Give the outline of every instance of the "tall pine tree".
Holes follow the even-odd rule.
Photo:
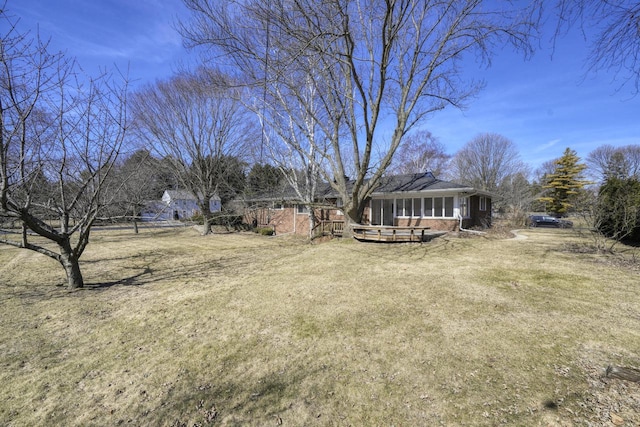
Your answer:
[[[567,148],[562,156],[554,162],[555,166],[555,170],[551,173],[545,176],[545,183],[542,187],[547,190],[545,196],[539,198],[539,201],[544,202],[547,206],[547,211],[556,215],[561,216],[567,214],[574,205],[574,201],[581,190],[588,182],[583,179],[582,173],[587,165],[580,163],[580,159],[575,151]]]

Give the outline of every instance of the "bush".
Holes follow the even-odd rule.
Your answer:
[[[638,208],[640,205],[640,182],[633,178],[623,179],[614,177],[607,180],[605,184],[601,187],[598,198],[598,208],[596,214],[597,219],[596,226],[599,232],[606,236],[619,241],[640,242],[640,211]]]
[[[273,228],[269,227],[260,227],[256,229],[256,231],[257,233],[264,236],[271,236],[275,233],[274,232]]]

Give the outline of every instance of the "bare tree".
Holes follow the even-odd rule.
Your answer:
[[[240,159],[247,155],[247,143],[252,137],[251,120],[239,100],[239,91],[232,88],[230,78],[217,70],[200,69],[192,73],[184,72],[166,81],[159,81],[153,85],[148,85],[134,95],[132,102],[136,133],[154,152],[170,161],[177,180],[182,186],[196,197],[204,220],[203,234],[209,234],[212,216],[209,199],[217,195],[221,197],[234,191],[229,185],[236,182],[237,164],[231,158]]]
[[[432,135],[431,132],[422,130],[414,133],[409,134],[402,140],[397,153],[394,157],[390,169],[393,173],[402,174],[418,173],[423,172],[430,171],[437,177],[444,173],[447,169],[452,156],[446,153],[446,149],[445,145]]]
[[[522,226],[526,225],[527,215],[534,203],[537,197],[534,186],[529,180],[525,172],[519,172],[506,178],[503,181],[500,187],[500,191],[502,198],[498,203],[498,209],[503,211],[512,224]]]
[[[549,2],[545,0],[537,0],[541,4],[550,4],[558,20],[556,32],[556,37],[563,35],[571,26],[579,25],[585,35],[597,29],[596,33],[590,41],[591,49],[588,60],[591,71],[596,71],[605,69],[611,70],[626,83],[630,83],[637,94],[640,89],[640,38],[638,34],[640,10],[640,4],[635,0],[604,1],[600,0],[560,0]]]
[[[613,173],[621,178],[640,177],[640,145],[629,145],[621,147],[617,147],[607,144],[597,148],[590,152],[586,159],[587,169],[590,177],[597,181],[605,181],[607,177]]]
[[[316,198],[319,183],[322,176],[328,176],[322,169],[331,149],[329,141],[330,136],[325,133],[331,128],[322,126],[326,118],[320,106],[315,86],[309,83],[311,77],[307,76],[307,84],[295,88],[296,81],[288,81],[286,85],[278,84],[265,86],[262,101],[253,106],[253,109],[265,126],[264,139],[264,147],[272,162],[277,165],[289,187],[294,191],[297,199],[308,208],[310,222],[309,237],[313,237],[316,221],[315,209],[318,205]],[[332,129],[334,133],[340,129]]]
[[[587,171],[589,176],[597,180],[604,180],[607,169],[611,161],[613,155],[617,149],[611,145],[607,144],[597,148],[590,152],[585,161],[588,167]]]
[[[526,166],[521,160],[515,144],[509,139],[499,134],[491,133],[484,133],[476,136],[463,147],[454,157],[452,161],[452,176],[458,181],[486,191],[499,192],[500,186],[504,181],[518,174],[526,171]]]
[[[508,41],[528,51],[528,37],[534,26],[527,10],[519,10],[510,3],[453,0],[441,2],[417,0],[249,0],[241,2],[229,0],[182,0],[193,13],[191,21],[182,23],[181,32],[189,46],[205,46],[219,60],[227,57],[230,66],[242,73],[244,81],[251,87],[260,89],[254,95],[258,101],[264,93],[273,93],[275,87],[288,96],[282,97],[292,110],[306,107],[297,93],[300,87],[313,86],[314,109],[304,113],[314,116],[320,133],[310,144],[321,144],[305,154],[311,164],[318,154],[323,162],[318,168],[344,201],[344,211],[349,222],[360,222],[367,199],[378,186],[405,134],[430,114],[451,105],[459,108],[480,88],[481,83],[463,80],[459,64],[463,56],[472,54],[488,61],[493,48]]]
[[[454,157],[451,163],[451,178],[458,182],[470,185],[476,188],[495,193],[501,197],[494,202],[494,207],[504,210],[514,207],[520,208],[522,203],[527,197],[522,192],[527,190],[521,188],[530,172],[527,167],[521,160],[516,145],[509,139],[499,134],[491,133],[484,133],[476,136],[463,147]],[[514,193],[514,185],[518,187],[518,191]]]
[[[173,174],[167,168],[165,164],[156,158],[147,150],[140,148],[118,163],[108,181],[108,190],[112,195],[111,202],[102,215],[104,220],[115,221],[130,221],[136,234],[138,233],[138,223],[142,209],[146,206],[148,202],[160,199],[164,190],[173,188],[172,179]]]
[[[6,230],[0,239],[1,243],[32,250],[53,258],[64,267],[69,288],[80,288],[85,285],[78,262],[89,241],[91,228],[101,208],[108,203],[109,194],[105,192],[105,184],[122,146],[127,125],[126,108],[126,84],[118,85],[108,74],[81,82],[75,63],[61,54],[50,54],[47,44],[38,38],[18,31],[13,20],[2,10],[0,16],[3,28],[9,28],[0,38],[0,216],[20,223],[23,229],[15,239],[10,230]],[[31,238],[32,234],[36,234],[56,244],[58,251]]]

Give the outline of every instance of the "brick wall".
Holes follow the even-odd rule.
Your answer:
[[[253,223],[254,218],[257,219],[258,227],[273,227],[276,234],[287,234],[291,233],[299,235],[308,236],[311,222],[308,213],[298,213],[297,206],[286,206],[282,209],[264,208],[254,209],[246,212],[244,218],[245,222],[249,224]],[[339,211],[335,209],[315,209],[316,223],[320,221],[339,220],[344,220],[344,215],[339,215]]]

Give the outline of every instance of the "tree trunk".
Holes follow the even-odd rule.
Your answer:
[[[315,209],[313,209],[310,205],[309,207],[309,236],[308,234],[309,239],[314,239],[314,235],[315,229],[317,223],[315,213]]]
[[[203,218],[203,229],[201,234],[204,236],[210,234],[211,232],[211,228],[212,218],[210,218],[210,215],[204,215]]]
[[[139,233],[137,220],[134,217],[133,222],[134,234],[138,234]]]
[[[60,258],[59,260],[65,271],[67,278],[67,284],[70,289],[84,288],[84,283],[78,259],[73,253],[69,240],[66,240],[59,244],[60,250]]]

